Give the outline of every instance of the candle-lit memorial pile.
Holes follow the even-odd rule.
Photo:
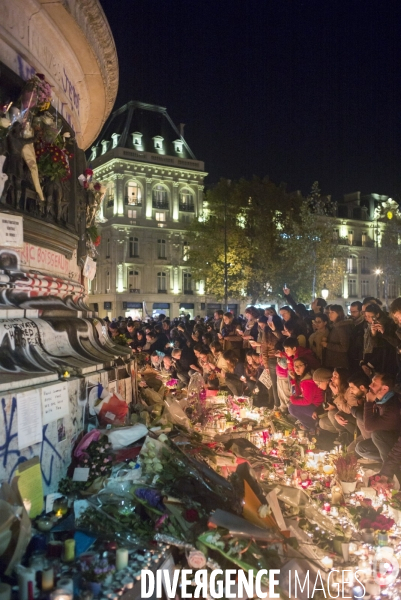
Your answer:
[[[401,494],[359,465],[356,457],[337,445],[331,452],[318,450],[315,439],[307,436],[282,414],[252,405],[252,400],[223,394],[211,396],[198,386],[190,385],[187,390],[178,390],[174,379],[157,390],[143,386],[140,399],[121,427],[105,427],[98,415],[75,446],[68,474],[60,483],[58,493],[49,495],[35,514],[14,483],[1,485],[0,565],[2,570],[0,600],[39,598],[57,600],[80,598],[140,598],[143,574],[159,570],[205,569],[223,580],[227,569],[242,569],[245,574],[263,572],[260,582],[265,593],[269,592],[268,570],[279,570],[277,589],[283,599],[295,594],[296,578],[303,583],[309,570],[309,591],[297,589],[297,598],[335,597],[340,589],[340,597],[398,598],[401,588],[397,575],[401,556]]]

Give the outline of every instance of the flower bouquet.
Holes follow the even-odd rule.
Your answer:
[[[33,77],[26,81],[22,92],[21,103],[21,110],[27,110],[36,108],[40,111],[48,110],[50,107],[52,92],[50,84],[46,80],[44,75],[40,73],[36,73]]]
[[[171,379],[165,383],[165,386],[169,389],[173,390],[177,388],[178,384],[178,379],[173,379],[173,378]]]
[[[86,581],[102,582],[106,579],[108,575],[114,573],[115,569],[115,565],[109,563],[106,558],[96,558],[90,561],[85,561],[81,563],[81,569],[83,576]]]
[[[357,481],[358,469],[357,457],[354,453],[350,453],[339,456],[335,461],[335,464],[337,472],[337,476],[340,482],[342,488],[345,494],[351,493],[355,490]]]

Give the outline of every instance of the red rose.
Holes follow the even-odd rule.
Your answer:
[[[97,236],[94,242],[94,244],[96,247],[100,245],[101,240],[101,236],[99,236],[101,235]]]
[[[195,509],[188,509],[184,512],[183,516],[186,521],[190,523],[193,523],[199,520],[199,514],[197,510]]]
[[[89,185],[87,181],[85,181],[83,182],[83,186],[86,190],[89,186]]]
[[[92,176],[93,174],[93,170],[89,168],[87,168],[86,170],[85,168],[84,175],[87,176]]]
[[[101,184],[98,182],[94,184],[94,188],[97,192],[98,191],[101,189]]]

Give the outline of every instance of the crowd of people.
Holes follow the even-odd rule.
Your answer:
[[[221,310],[215,312],[212,318],[183,318],[171,320],[163,315],[145,322],[120,319],[108,324],[111,337],[124,334],[133,352],[147,352],[154,367],[178,379],[182,387],[186,387],[195,372],[201,373],[207,389],[229,391],[232,395],[253,397],[254,405],[272,408],[287,414],[297,426],[311,435],[332,434],[333,441],[356,452],[362,460],[382,463],[381,474],[390,477],[401,472],[401,379],[401,298],[394,299],[388,314],[380,300],[372,297],[350,303],[348,316],[340,304],[327,304],[323,298],[316,298],[309,309],[294,300],[289,288],[284,287],[286,302],[277,312],[273,306],[262,310],[250,305],[240,317]]]

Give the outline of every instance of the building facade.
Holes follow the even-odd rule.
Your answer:
[[[90,159],[95,179],[102,182],[106,189],[99,220],[101,237],[97,273],[90,286],[89,303],[103,317],[129,316],[139,318],[162,313],[175,318],[183,313],[193,315],[205,313],[206,305],[203,282],[195,281],[186,265],[189,248],[185,228],[192,219],[199,218],[202,214],[205,171],[203,162],[196,159],[181,133],[171,120],[165,108],[133,101],[113,113],[97,144],[93,147]]]
[[[337,216],[333,220],[333,241],[338,242],[346,249],[347,256],[342,295],[345,305],[349,305],[353,300],[360,300],[367,296],[374,296],[384,300],[391,300],[399,295],[400,287],[398,279],[390,277],[387,282],[383,276],[382,251],[382,237],[388,222],[395,216],[399,208],[397,203],[387,196],[376,194],[361,195],[359,191],[351,194],[346,194],[337,207]]]

